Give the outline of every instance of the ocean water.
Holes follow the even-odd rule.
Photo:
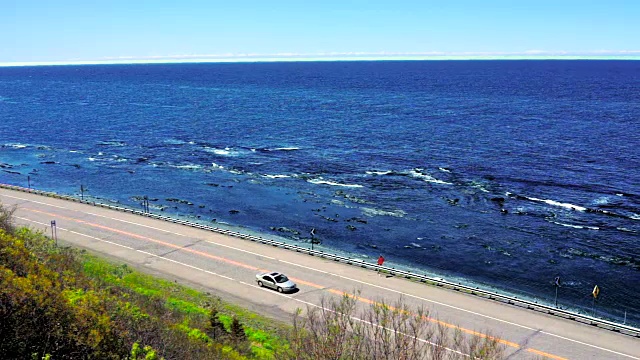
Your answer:
[[[0,68],[0,182],[79,196],[82,184],[85,196],[141,209],[141,197],[149,196],[151,211],[183,216],[211,224],[223,224],[309,246],[313,227],[323,250],[344,252],[372,262],[381,253],[390,264],[549,303],[555,299],[554,277],[560,276],[559,305],[589,314],[594,310],[591,292],[596,284],[602,289],[594,308],[597,316],[640,325],[640,61],[418,61],[414,62],[356,62],[55,66]]]

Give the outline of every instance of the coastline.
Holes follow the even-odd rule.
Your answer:
[[[246,240],[283,248],[288,250],[342,262],[355,266],[383,272],[393,276],[405,277],[406,279],[438,286],[442,286],[469,294],[526,308],[531,310],[545,312],[549,314],[598,326],[615,328],[619,325],[622,330],[640,333],[640,327],[636,328],[631,324],[622,323],[609,313],[599,312],[598,317],[590,316],[580,309],[571,306],[559,307],[554,308],[552,303],[524,294],[510,293],[489,284],[476,283],[464,278],[453,278],[430,272],[399,262],[388,262],[383,266],[377,266],[372,259],[362,258],[339,250],[316,245],[313,250],[308,247],[299,246],[300,242],[283,237],[278,237],[271,234],[256,232],[239,225],[223,223],[221,227],[206,225],[200,220],[191,216],[183,216],[172,214],[168,216],[143,211],[120,205],[114,205],[97,201],[98,198],[81,199],[76,196],[47,191],[36,190],[8,184],[0,183],[0,188],[44,196],[127,212],[141,216],[145,216],[210,231]]]

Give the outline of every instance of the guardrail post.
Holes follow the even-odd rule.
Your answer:
[[[56,222],[57,221],[53,220],[51,222],[51,229],[52,237],[55,241],[57,247],[58,244],[57,237],[57,231]]]

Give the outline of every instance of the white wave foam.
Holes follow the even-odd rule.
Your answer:
[[[188,143],[182,140],[176,139],[167,139],[163,141],[164,143],[172,145],[183,145]]]
[[[21,149],[29,147],[27,146],[29,145],[18,143],[8,143],[3,145],[5,146],[3,147],[9,147],[15,149]]]
[[[263,174],[262,177],[275,179],[282,178],[289,178],[292,176],[280,174],[271,175],[269,174]]]
[[[628,217],[634,220],[640,220],[640,214],[637,214],[633,213]]]
[[[109,146],[122,147],[127,145],[124,141],[116,140],[108,140],[104,141],[101,141],[97,144],[100,145],[105,146]]]
[[[388,175],[393,173],[393,171],[387,170],[384,170],[380,171],[366,171],[366,174],[373,175]]]
[[[376,216],[383,216],[402,217],[406,216],[407,213],[405,211],[398,209],[399,210],[390,211],[379,209],[364,207],[362,207],[361,210],[363,214],[363,215],[371,217]]]
[[[202,165],[194,164],[184,164],[182,165],[174,165],[173,167],[180,169],[190,170],[194,171],[196,170],[200,170],[204,167]]]
[[[221,170],[225,168],[224,167],[215,163],[212,163],[212,168],[215,169]]]
[[[266,149],[269,151],[291,151],[300,150],[300,148],[296,147],[279,147],[281,148],[276,148]]]
[[[582,211],[583,212],[587,210],[587,208],[580,206],[568,203],[563,203],[556,201],[548,199],[528,198],[528,199],[533,201],[542,202],[551,205],[566,208],[572,210]]]
[[[609,204],[611,201],[612,200],[610,196],[601,196],[603,197],[596,198],[593,202],[594,205],[602,205]],[[615,199],[614,200],[615,202]]]
[[[316,179],[312,179],[306,180],[310,183],[317,184],[321,184],[333,186],[349,187],[354,188],[361,188],[364,186],[357,184],[343,184],[325,180],[321,179],[323,178],[320,178]]]
[[[448,185],[452,185],[452,183],[447,182],[440,180],[437,179],[428,174],[426,174],[421,171],[424,169],[417,168],[416,169],[412,169],[408,174],[413,177],[416,178],[420,179],[426,182],[438,184]]]
[[[480,190],[482,192],[489,193],[490,191],[485,188],[483,183],[481,183],[473,181],[472,183],[472,187],[473,187]]]
[[[584,226],[569,224],[552,221],[552,223],[563,226],[568,227],[579,229],[585,229],[596,230],[600,230],[600,228],[599,227],[591,226]]]
[[[440,167],[438,169],[443,172],[450,173],[452,172],[449,170],[450,169]]]
[[[227,147],[223,149],[217,148],[206,147],[205,146],[204,151],[212,153],[217,155],[224,156],[230,156],[235,154],[235,153],[231,148]]]

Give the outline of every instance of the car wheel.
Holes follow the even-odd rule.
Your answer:
[[[263,285],[262,281],[258,281],[258,285],[261,287],[263,287]]]
[[[281,293],[283,292],[283,288],[279,287],[278,286],[277,290],[280,294]]]

